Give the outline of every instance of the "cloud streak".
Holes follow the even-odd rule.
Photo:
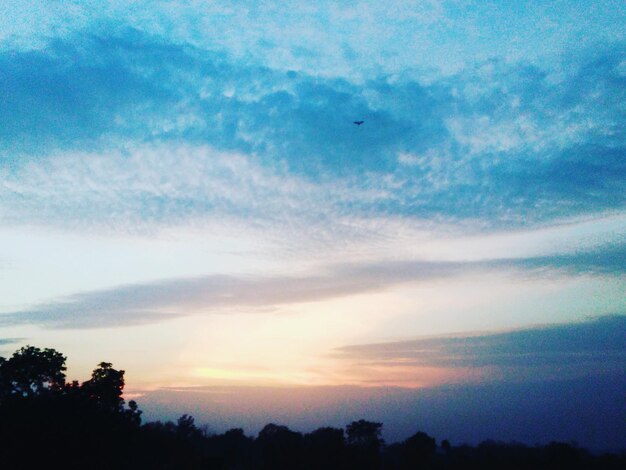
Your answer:
[[[94,328],[132,325],[158,322],[187,315],[238,311],[271,311],[285,305],[319,301],[370,292],[381,291],[402,283],[425,281],[475,272],[510,270],[536,275],[573,275],[582,274],[623,276],[625,245],[612,245],[591,252],[513,259],[502,259],[458,262],[400,261],[330,265],[312,274],[297,276],[239,276],[215,275],[120,286],[112,289],[81,293],[21,311],[0,315],[0,325],[35,324],[50,328]]]
[[[17,343],[23,340],[23,338],[0,338],[0,346]]]
[[[405,367],[483,368],[489,367],[507,371],[507,378],[514,379],[526,367],[536,371],[544,369],[555,375],[569,373],[578,368],[578,374],[623,371],[626,357],[626,315],[602,317],[588,322],[559,325],[551,325],[502,333],[493,333],[469,336],[427,338],[397,342],[347,346],[338,350],[338,356],[361,364],[376,365],[393,368],[398,366]]]

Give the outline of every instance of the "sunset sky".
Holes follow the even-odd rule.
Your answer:
[[[387,440],[403,438],[419,429],[457,442],[488,438],[533,442],[571,438],[594,448],[626,446],[626,7],[622,1],[234,1],[59,1],[1,0],[0,5],[0,355],[6,356],[25,344],[55,348],[68,356],[68,378],[85,380],[98,362],[107,361],[126,371],[126,397],[135,397],[149,419],[173,419],[186,412],[216,431],[242,425],[251,433],[273,419],[301,431],[361,418],[383,420]]]

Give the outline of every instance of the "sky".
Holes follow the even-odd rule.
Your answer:
[[[626,448],[626,37],[626,7],[620,1],[280,1],[62,1],[1,0],[0,13],[0,356],[27,344],[55,348],[68,356],[68,377],[85,381],[96,364],[105,360],[126,371],[126,397],[135,397],[148,419],[171,419],[188,412],[217,432],[241,425],[251,434],[273,420],[303,431],[362,418],[383,421],[386,440],[404,439],[419,429],[460,444],[488,438],[531,443],[570,439],[596,449]]]

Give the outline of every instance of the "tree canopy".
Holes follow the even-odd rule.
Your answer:
[[[62,390],[65,384],[66,358],[60,353],[53,349],[41,349],[31,346],[24,346],[13,354],[8,360],[3,358],[0,362],[0,399],[12,396],[17,396],[25,398],[37,396],[44,393]]]

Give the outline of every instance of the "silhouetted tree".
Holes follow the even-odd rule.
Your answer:
[[[141,417],[142,411],[138,409],[138,406],[135,400],[130,400],[128,404],[128,409],[123,411],[129,422],[137,426],[141,424]]]
[[[245,435],[244,430],[240,428],[233,428],[220,435],[210,436],[208,440],[211,468],[238,469],[255,468],[255,461],[253,453],[254,439]]]
[[[436,451],[436,440],[423,432],[418,432],[407,439],[403,444],[404,451],[403,454],[403,459],[406,465],[411,468],[416,468],[417,466],[428,467]]]
[[[273,469],[289,469],[299,467],[298,457],[300,453],[302,438],[301,434],[290,430],[288,427],[271,423],[265,426],[259,433],[257,440],[261,453],[262,468]]]
[[[61,390],[65,383],[65,357],[60,353],[52,349],[47,348],[43,350],[32,346],[26,346],[15,352],[7,361],[4,357],[0,363],[0,400],[10,396],[26,398],[37,396],[43,393]]]
[[[368,448],[379,449],[383,442],[381,435],[383,423],[371,422],[362,419],[351,423],[346,426],[347,444],[353,446],[363,448]]]
[[[100,407],[112,411],[122,411],[124,402],[122,397],[124,385],[124,370],[117,370],[113,368],[111,363],[101,362],[98,366],[92,373],[91,379],[83,383],[81,388],[88,394],[89,398]]]
[[[545,448],[547,460],[551,467],[557,469],[573,469],[579,467],[582,456],[582,452],[574,446],[567,443],[553,441]]]
[[[322,427],[304,436],[305,463],[307,468],[316,469],[321,468],[328,469],[341,468],[344,466],[345,454],[345,442],[343,429],[328,427]]]
[[[450,440],[445,439],[443,441],[442,439],[441,446],[442,450],[447,454],[449,453],[451,449],[451,445],[449,441]]]
[[[350,449],[350,465],[355,468],[372,469],[380,467],[380,450],[384,442],[381,437],[382,427],[382,423],[372,422],[361,419],[361,420],[352,422],[346,426],[347,443]]]
[[[195,423],[195,419],[191,416],[184,413],[177,421],[176,432],[183,438],[188,439],[192,439],[200,437],[202,435],[202,431],[196,427]]]

